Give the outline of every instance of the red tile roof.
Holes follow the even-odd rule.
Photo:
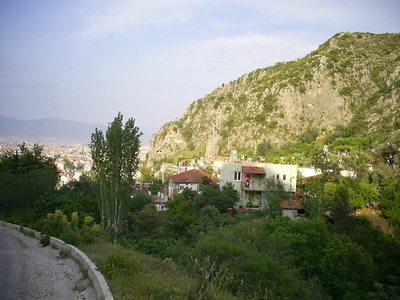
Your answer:
[[[250,166],[242,166],[242,170],[244,173],[255,174],[266,174],[264,168],[260,167]]]
[[[212,177],[207,173],[196,169],[194,169],[178,174],[170,176],[168,178],[176,183],[201,183],[203,177]]]
[[[319,179],[323,177],[323,174],[319,174],[315,175],[306,177],[303,178],[304,181],[310,181],[315,179]]]
[[[282,200],[281,205],[281,209],[288,209],[297,210],[304,209],[304,207],[301,202],[302,201],[291,199],[287,199],[289,200]]]

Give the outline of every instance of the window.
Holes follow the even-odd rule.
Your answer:
[[[279,180],[280,179],[280,175],[278,173],[276,176],[276,180]]]
[[[234,174],[234,181],[241,181],[242,177],[242,173],[240,172],[235,171]]]
[[[284,174],[282,179],[284,180],[282,181],[286,181],[286,174]]]

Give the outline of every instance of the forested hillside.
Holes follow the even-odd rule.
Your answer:
[[[156,151],[162,151],[164,159],[175,160],[180,154],[187,157],[202,156],[212,159],[216,156],[227,154],[233,149],[246,156],[274,158],[283,156],[298,157],[308,156],[308,145],[319,139],[319,145],[326,144],[331,146],[331,150],[341,143],[338,139],[354,137],[362,140],[348,146],[372,149],[387,141],[400,127],[399,95],[400,91],[400,34],[338,33],[304,58],[294,61],[277,63],[273,66],[256,70],[218,88],[203,98],[192,103],[181,118],[164,125],[153,138],[149,157],[151,162],[156,156]]]

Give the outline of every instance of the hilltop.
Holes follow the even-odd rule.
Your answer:
[[[295,61],[277,63],[273,66],[256,70],[217,88],[207,95],[191,104],[182,117],[166,124],[153,137],[149,154],[150,161],[162,153],[162,158],[174,161],[178,156],[214,158],[219,155],[227,155],[232,149],[247,156],[264,156],[269,152],[277,152],[288,148],[296,142],[308,144],[320,139],[324,143],[334,143],[337,138],[357,137],[375,139],[382,143],[386,137],[400,129],[399,93],[400,89],[400,33],[375,34],[369,33],[338,33],[305,57]]]

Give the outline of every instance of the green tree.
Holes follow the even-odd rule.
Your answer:
[[[351,179],[347,178],[342,180],[349,188],[349,203],[350,207],[354,210],[358,208],[362,208],[369,204],[378,203],[381,197],[377,189],[377,185],[356,179]]]
[[[188,227],[195,222],[196,212],[197,211],[193,200],[197,193],[197,192],[192,190],[186,187],[181,193],[175,195],[173,200],[166,203],[167,211],[166,210],[167,226],[169,234],[173,237],[177,237],[182,238],[188,236]]]
[[[270,141],[264,141],[257,145],[256,154],[259,156],[265,157],[266,156],[273,156],[277,154],[277,151],[273,146]]]
[[[160,179],[153,179],[151,182],[150,186],[150,190],[152,195],[156,195],[158,192],[162,190],[163,186],[162,180]]]
[[[165,238],[166,234],[164,231],[165,227],[164,221],[163,214],[157,211],[154,205],[145,205],[142,209],[138,211],[136,210],[128,213],[127,217],[123,224],[121,232],[124,239],[152,239]]]
[[[314,219],[319,219],[323,218],[324,214],[327,210],[327,205],[323,198],[324,194],[324,185],[319,179],[315,179],[305,183],[304,196],[305,194],[305,208],[307,215]]]
[[[145,206],[149,205],[153,203],[153,197],[147,194],[143,193],[137,193],[131,200],[128,208],[130,212],[134,212],[143,210]]]
[[[135,120],[131,118],[123,125],[123,115],[119,112],[118,115],[109,125],[105,136],[102,131],[97,129],[92,133],[90,146],[93,162],[94,170],[99,186],[101,217],[101,225],[114,233],[114,237],[116,240],[121,222],[127,211],[127,207],[133,188],[133,178],[137,171],[139,162],[140,139],[141,133],[135,125]]]
[[[382,215],[389,220],[391,224],[395,229],[395,235],[397,240],[400,240],[400,182],[398,179],[392,181],[389,185],[385,187],[382,193],[382,196],[380,204],[382,208]]]
[[[341,176],[340,173],[340,169],[338,165],[335,160],[334,160],[330,157],[328,157],[327,153],[323,151],[319,151],[313,155],[312,160],[312,164],[314,165],[316,169],[321,170],[321,171],[323,175],[323,181],[326,182],[328,181],[338,183]]]
[[[332,227],[335,232],[343,234],[349,234],[354,226],[355,219],[351,215],[352,209],[350,203],[350,194],[349,189],[342,181],[338,184],[330,183],[325,184],[325,190],[324,197],[333,215],[334,226]]]
[[[48,193],[53,193],[58,182],[58,172],[56,167],[52,160],[47,158],[42,155],[42,147],[36,144],[29,150],[25,144],[21,144],[18,151],[14,152],[10,151],[3,153],[0,158],[0,213],[9,218],[15,217],[15,219],[10,221],[18,222],[25,221],[30,222],[35,221],[34,209],[38,199]]]
[[[300,135],[299,134],[298,140],[299,140],[304,143],[309,144],[315,141],[317,138],[319,134],[319,133],[318,129],[314,127],[311,127],[307,129]]]
[[[140,167],[141,177],[141,182],[146,183],[150,183],[154,179],[154,175],[151,169],[146,167],[142,167],[141,169]]]
[[[360,299],[365,299],[367,292],[371,290],[374,276],[373,264],[371,258],[362,248],[351,242],[347,236],[334,234],[327,241],[326,245],[321,251],[318,261],[318,269],[314,274],[325,288],[327,289],[334,299],[343,299],[343,297],[353,299],[357,296]]]
[[[70,170],[74,170],[75,168],[75,167],[74,163],[66,158],[63,159],[65,169]]]
[[[284,184],[280,180],[275,180],[274,175],[266,179],[266,188],[263,195],[263,200],[266,212],[269,217],[274,218],[280,215],[281,213],[280,205],[282,200],[287,199],[291,199],[293,196],[285,190]]]
[[[226,214],[222,214],[218,209],[212,206],[206,206],[200,209],[198,213],[198,217],[196,220],[189,228],[192,234],[198,239],[201,233],[206,233],[215,228],[231,224],[235,221]]]
[[[220,189],[218,185],[212,184],[202,185],[201,191],[194,199],[195,204],[198,210],[207,206],[213,206],[218,209],[221,213],[225,213],[229,208],[233,207],[235,203],[239,202],[239,196],[238,192],[234,189],[232,184],[228,184],[224,186]]]

